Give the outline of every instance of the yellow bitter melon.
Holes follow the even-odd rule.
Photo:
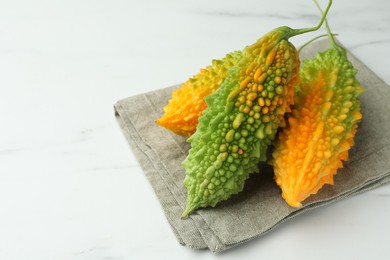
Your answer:
[[[173,92],[168,104],[164,108],[164,115],[156,121],[157,124],[177,134],[184,136],[191,136],[195,131],[198,123],[198,119],[202,112],[206,107],[204,97],[209,95],[219,88],[222,83],[225,79],[229,69],[239,61],[242,57],[242,51],[236,51],[226,55],[222,60],[213,60],[212,64],[203,69],[201,69],[199,73],[189,79],[178,89]]]

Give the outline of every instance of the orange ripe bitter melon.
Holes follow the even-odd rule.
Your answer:
[[[336,173],[338,168],[342,167],[342,161],[348,160],[348,151],[354,143],[354,138],[358,124],[361,119],[359,95],[363,92],[363,88],[355,76],[357,72],[347,57],[345,49],[336,44],[326,22],[328,33],[332,47],[324,52],[318,53],[315,58],[304,61],[299,73],[301,78],[300,91],[296,96],[295,103],[288,121],[288,125],[280,132],[273,154],[273,161],[276,184],[281,187],[283,197],[291,207],[300,207],[303,200],[315,193],[325,184],[333,184],[333,177]]]

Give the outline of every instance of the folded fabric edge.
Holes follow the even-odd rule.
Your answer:
[[[138,161],[143,160],[149,160],[148,156],[144,152],[142,148],[141,149],[131,134],[135,132],[128,129],[127,125],[124,119],[124,115],[126,112],[123,108],[119,100],[114,106],[115,116],[120,127],[125,137],[129,144],[131,149],[135,151],[134,154]],[[168,221],[176,238],[181,245],[185,245],[191,248],[196,249],[204,249],[208,248],[207,244],[204,241],[200,233],[198,236],[189,238],[183,237],[182,235],[173,224],[174,223],[169,217],[168,213],[164,207],[162,207],[165,214],[164,214]],[[161,206],[164,205],[159,196],[158,198]],[[155,187],[153,183],[149,181],[155,191],[156,193]],[[142,164],[139,165],[145,170],[143,166]],[[194,229],[199,232],[197,228]]]
[[[210,251],[214,251],[218,248],[224,248],[225,244],[221,240],[203,217],[201,214],[193,214],[186,219],[191,219],[198,230],[203,240],[206,244]],[[153,101],[153,96],[157,93],[153,92],[150,92],[143,95],[149,106],[155,115],[158,114],[156,106]],[[182,146],[176,140],[172,138],[171,140],[178,146]],[[165,130],[164,133],[170,136],[169,132]],[[147,148],[153,150],[152,145]],[[180,211],[180,216],[184,209],[184,208]],[[172,87],[178,87],[176,85]],[[157,167],[155,171],[158,171]],[[157,127],[156,125],[153,126]]]
[[[381,177],[371,180],[361,185],[355,189],[349,191],[329,199],[314,202],[305,206],[301,209],[295,211],[279,221],[268,229],[261,233],[256,235],[257,236],[250,237],[232,244],[226,244],[226,247],[220,248],[216,248],[212,253],[219,253],[233,248],[241,245],[249,241],[259,238],[273,230],[278,227],[285,222],[301,214],[315,209],[321,207],[337,202],[346,198],[350,198],[351,197],[373,189],[383,185],[390,182],[390,171]]]

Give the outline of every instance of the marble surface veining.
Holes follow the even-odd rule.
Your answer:
[[[273,28],[284,25],[296,28],[313,26],[319,21],[319,14],[312,1],[288,1],[284,0],[262,1],[186,1],[172,0],[88,1],[84,0],[56,1],[18,1],[0,1],[0,205],[0,259],[62,260],[67,259],[212,259],[222,257],[226,259],[340,259],[389,259],[388,240],[390,232],[390,186],[386,185],[357,196],[305,214],[283,224],[271,233],[220,255],[213,255],[207,250],[194,251],[178,244],[148,183],[125,141],[115,120],[112,105],[119,99],[182,82],[208,64],[211,59],[223,57],[225,53],[242,48]],[[335,0],[329,16],[329,21],[334,32],[339,34],[339,40],[386,82],[390,83],[390,58],[390,2],[385,0],[357,1],[345,1]],[[298,46],[313,38],[313,34],[296,37],[290,40]],[[325,7],[326,1],[319,1]]]

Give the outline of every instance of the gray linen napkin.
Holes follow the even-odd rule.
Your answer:
[[[260,165],[261,169],[260,174],[253,174],[247,182],[243,192],[218,205],[214,208],[201,209],[186,219],[180,219],[186,204],[186,190],[182,183],[185,175],[181,163],[186,157],[189,146],[184,138],[171,133],[155,124],[155,120],[163,114],[163,108],[170,98],[172,90],[178,88],[179,85],[131,97],[118,101],[115,105],[116,116],[125,136],[160,202],[170,225],[181,244],[194,248],[208,248],[213,252],[219,252],[262,235],[271,230],[279,224],[306,211],[373,188],[390,181],[390,131],[385,130],[390,128],[389,116],[390,112],[390,87],[361,62],[350,54],[350,59],[359,72],[358,77],[365,89],[365,93],[361,95],[363,119],[359,126],[355,140],[355,145],[350,151],[350,159],[338,173],[335,177],[335,186],[325,185],[317,194],[310,197],[304,202],[302,208],[296,209],[288,206],[281,197],[279,187],[274,183],[272,168],[264,164]],[[324,50],[329,47],[327,39],[307,46],[301,53],[302,58],[312,57],[319,50]]]

